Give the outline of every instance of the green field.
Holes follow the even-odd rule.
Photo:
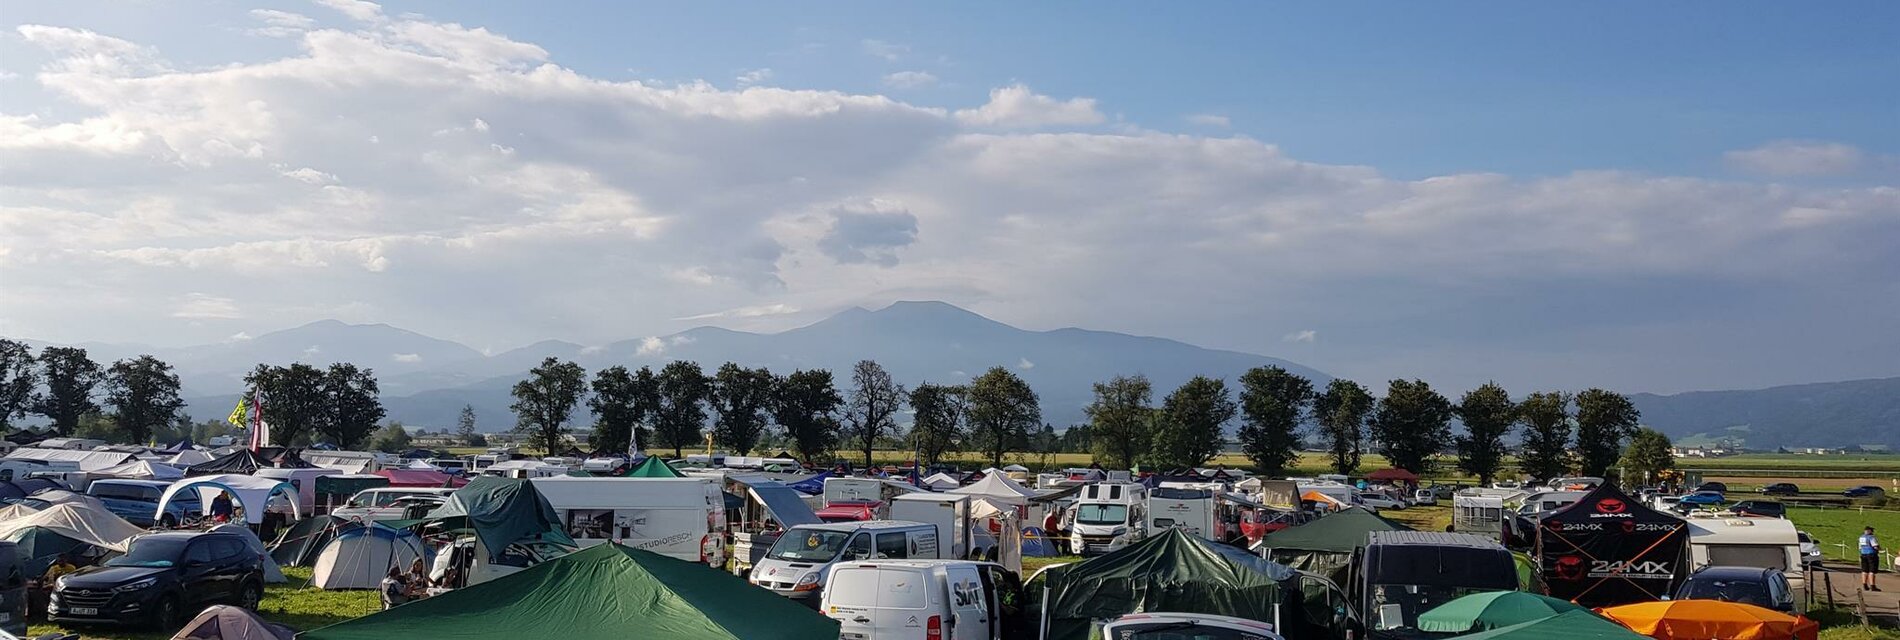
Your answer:
[[[288,567],[283,570],[289,580],[285,585],[269,585],[258,611],[268,620],[287,625],[299,631],[305,631],[355,618],[380,610],[380,598],[375,591],[328,591],[307,587],[311,573],[309,568]],[[40,624],[31,626],[28,634],[35,635],[62,631],[79,633],[88,640],[164,640],[177,631],[141,631],[111,628],[87,628],[71,629],[56,625]]]

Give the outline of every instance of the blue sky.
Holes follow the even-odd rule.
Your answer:
[[[208,342],[329,317],[384,322],[496,349],[553,337],[589,343],[668,333],[705,321],[761,331],[794,326],[850,305],[938,297],[1022,326],[1117,329],[1281,356],[1354,378],[1427,377],[1456,388],[1486,381],[1668,391],[1900,374],[1900,135],[1900,8],[1890,3],[1449,3],[1338,3],[728,4],[391,2],[382,5],[322,3],[0,3],[0,138],[0,203],[16,239],[0,238],[0,332],[60,341]],[[573,300],[620,303],[611,320]],[[505,313],[467,302],[470,295],[508,300]]]

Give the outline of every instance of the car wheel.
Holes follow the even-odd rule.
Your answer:
[[[238,606],[247,610],[256,611],[260,605],[263,594],[263,587],[257,581],[247,581],[239,592]]]
[[[152,616],[153,625],[161,630],[173,629],[182,624],[179,617],[179,610],[180,606],[178,598],[172,594],[161,597],[154,606]]]

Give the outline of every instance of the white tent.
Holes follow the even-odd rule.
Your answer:
[[[164,460],[165,464],[181,468],[213,460],[216,457],[205,451],[193,449],[180,452]]]
[[[136,455],[126,452],[104,451],[81,451],[57,449],[23,447],[6,456],[7,459],[44,461],[45,462],[67,462],[77,464],[80,471],[93,472],[136,460]]]
[[[403,467],[404,469],[413,470],[441,471],[441,468],[424,460],[414,460]]]
[[[923,486],[928,489],[934,491],[945,491],[959,487],[961,484],[960,480],[956,477],[946,473],[939,472],[922,479]]]
[[[323,589],[375,589],[391,567],[407,570],[416,559],[424,559],[425,565],[429,564],[424,544],[413,532],[374,525],[341,530],[323,549],[313,566],[311,585]]]
[[[251,552],[260,555],[263,559],[263,570],[265,581],[274,584],[288,582],[277,563],[270,556],[266,547],[249,527],[232,523],[213,526],[209,531],[231,533],[245,538],[247,547]]]
[[[171,640],[292,640],[296,632],[287,627],[265,621],[255,613],[237,606],[223,605],[213,605],[202,612],[171,637]]]
[[[272,479],[238,474],[222,474],[195,477],[179,481],[167,487],[154,512],[154,518],[162,518],[165,509],[177,494],[187,490],[194,490],[203,507],[205,513],[209,515],[214,497],[221,490],[232,494],[243,509],[246,522],[253,524],[261,524],[268,503],[273,495],[281,492],[289,505],[293,521],[302,517],[297,489],[290,483]]]
[[[146,531],[105,510],[81,504],[68,503],[54,505],[44,510],[18,518],[0,521],[0,540],[10,540],[20,532],[32,528],[44,528],[81,542],[122,552],[127,551],[129,539]]]
[[[1026,488],[1009,478],[1000,470],[991,469],[986,471],[983,479],[970,485],[948,490],[947,493],[951,493],[984,497],[1000,503],[1015,506],[1024,506],[1028,504],[1028,499],[1037,495],[1036,491]]]
[[[996,555],[994,560],[1008,569],[1017,573],[1021,573],[1021,524],[1014,509],[1007,506],[998,505],[987,499],[979,498],[974,500],[971,509],[971,517],[986,523],[993,520],[998,523],[999,535],[994,539]],[[985,526],[980,528],[987,534],[989,528]]]
[[[0,506],[0,522],[4,522],[9,521],[39,512],[40,510],[29,505],[23,504],[11,504],[13,505]]]
[[[95,497],[61,489],[47,489],[31,495],[29,499],[42,501],[51,504],[78,504],[90,508],[95,508],[100,510],[109,511],[103,501]]]
[[[94,471],[94,474],[119,478],[149,480],[175,480],[183,478],[185,474],[181,469],[161,462],[155,462],[144,460],[137,460],[127,463]]]

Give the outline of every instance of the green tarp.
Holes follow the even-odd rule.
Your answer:
[[[1296,526],[1265,535],[1259,545],[1268,550],[1267,558],[1289,567],[1326,577],[1341,585],[1346,585],[1345,575],[1352,551],[1366,544],[1369,532],[1377,531],[1412,530],[1408,526],[1385,518],[1361,508],[1354,507]]]
[[[1274,605],[1280,601],[1280,583],[1297,575],[1287,567],[1263,560],[1231,546],[1210,543],[1174,527],[1160,534],[1111,553],[1067,567],[1059,574],[1050,575],[1049,636],[1053,640],[1083,640],[1089,637],[1092,622],[1137,612],[1158,611],[1225,615],[1274,623]],[[1286,607],[1282,615],[1295,615],[1299,607]]]
[[[840,636],[839,624],[807,607],[746,583],[743,579],[706,566],[612,544],[603,544],[488,582],[299,635],[308,640],[387,640],[393,638],[455,638],[463,640],[518,640],[522,638],[556,638],[562,640],[704,640],[737,639],[835,640]]]
[[[1648,640],[1647,636],[1640,635],[1614,622],[1605,619],[1587,610],[1577,610],[1542,619],[1457,637],[1451,640]]]
[[[559,518],[549,503],[527,480],[482,476],[450,494],[446,502],[429,513],[424,521],[442,524],[448,529],[471,529],[493,559],[513,543],[542,543],[573,547],[578,546],[562,528]]]
[[[339,527],[356,526],[341,518],[328,515],[319,515],[301,520],[281,533],[270,549],[271,558],[280,566],[308,567],[313,565],[324,547],[334,538]]]
[[[669,478],[685,477],[686,476],[655,456],[649,456],[622,474],[622,477]]]

